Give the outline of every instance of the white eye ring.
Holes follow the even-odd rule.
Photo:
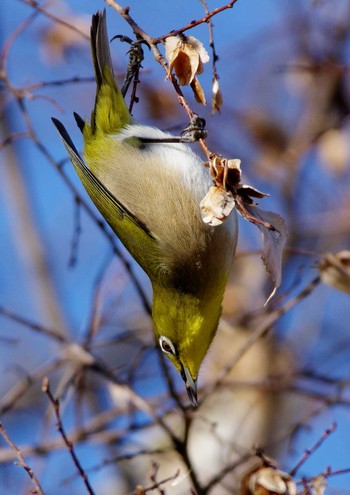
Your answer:
[[[174,355],[176,354],[174,345],[172,343],[167,337],[163,336],[162,335],[159,339],[159,344],[162,351],[166,354],[170,354]]]

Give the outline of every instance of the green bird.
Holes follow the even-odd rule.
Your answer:
[[[224,224],[213,227],[204,223],[201,217],[199,205],[213,183],[201,160],[186,144],[168,142],[173,136],[156,128],[135,123],[131,117],[115,79],[112,65],[104,11],[93,15],[91,29],[91,47],[97,85],[95,103],[90,122],[86,122],[75,114],[78,125],[82,132],[84,140],[84,160],[79,154],[64,126],[56,119],[52,119],[59,132],[74,167],[91,199],[126,248],[151,279],[153,291],[152,314],[155,337],[162,351],[172,362],[184,380],[191,404],[197,406],[197,379],[201,364],[215,335],[222,310],[221,306],[236,247],[238,230],[236,213],[231,214]]]

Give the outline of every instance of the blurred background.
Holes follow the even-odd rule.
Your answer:
[[[58,397],[63,424],[96,495],[133,493],[138,485],[167,493],[241,493],[240,478],[257,460],[253,450],[260,446],[284,472],[292,471],[307,449],[320,442],[295,475],[300,493],[307,486],[317,495],[311,480],[328,469],[326,494],[350,494],[350,420],[350,298],[350,123],[350,3],[346,0],[238,0],[233,7],[212,17],[217,71],[223,99],[220,113],[211,109],[212,60],[207,22],[185,32],[201,40],[211,57],[200,80],[208,102],[206,107],[196,103],[189,87],[183,91],[192,109],[207,120],[208,148],[229,157],[242,159],[243,181],[271,195],[258,203],[261,208],[281,214],[288,224],[289,237],[284,254],[283,282],[271,304],[263,306],[272,287],[262,262],[259,229],[240,218],[240,234],[236,258],[224,300],[223,320],[200,373],[199,410],[189,409],[181,381],[160,359],[153,340],[152,323],[146,308],[151,301],[150,283],[105,225],[80,184],[51,120],[52,115],[63,122],[79,150],[83,143],[72,114],[74,110],[89,119],[96,92],[89,43],[90,15],[106,6],[102,0],[64,1],[3,0],[0,21],[0,228],[1,248],[0,271],[0,421],[39,479],[44,493],[89,493],[56,427],[53,406],[41,388],[43,377],[49,377],[52,393]],[[139,102],[132,111],[136,120],[178,133],[189,123],[163,70],[146,48],[138,90]],[[205,16],[204,2],[180,0],[176,2],[129,0],[130,14],[148,35],[159,37]],[[15,466],[15,450],[0,438],[0,493],[29,493],[33,486],[23,467]],[[121,84],[128,63],[128,45],[115,39],[111,45],[116,77]],[[133,35],[130,27],[112,7],[106,7],[109,35]],[[207,0],[209,12],[226,4]],[[325,433],[336,422],[333,433]],[[201,155],[199,145],[192,146]]]

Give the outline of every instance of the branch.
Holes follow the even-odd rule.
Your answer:
[[[68,28],[82,36],[82,38],[89,40],[89,36],[85,33],[77,28],[74,24],[72,24],[57,16],[49,12],[41,5],[36,1],[34,0],[20,0],[22,3],[35,9],[35,13],[39,13],[45,16],[51,20]]]
[[[39,495],[45,495],[43,490],[38,479],[33,471],[27,463],[18,447],[14,443],[9,436],[2,423],[0,421],[0,433],[4,439],[10,447],[14,452],[18,460],[19,465],[24,468],[27,473],[32,481],[36,490],[31,492],[34,494],[35,493]]]
[[[172,31],[160,37],[154,39],[154,43],[158,43],[170,36],[175,36],[191,29],[203,23],[207,23],[212,17],[228,9],[231,9],[238,0],[231,0],[229,3],[221,7],[219,7],[208,13],[201,19],[192,21],[188,24],[181,28]],[[108,4],[108,0],[106,0]]]
[[[42,388],[43,392],[47,395],[53,407],[57,420],[57,428],[62,437],[63,440],[83,481],[90,495],[95,495],[88,478],[84,470],[81,465],[79,460],[75,452],[74,446],[67,436],[65,432],[61,418],[60,409],[60,404],[59,400],[54,398],[51,391],[49,386],[49,382],[48,378],[44,378]]]
[[[194,21],[181,30],[175,31],[158,38],[153,38],[144,31],[129,14],[130,8],[123,8],[114,0],[104,0],[107,4],[115,9],[128,23],[135,34],[137,39],[142,39],[146,41],[153,53],[156,61],[161,64],[168,78],[171,82],[177,94],[180,105],[184,108],[191,122],[196,114],[191,108],[186,99],[177,81],[176,77],[172,74],[168,75],[168,64],[159,50],[157,46],[162,40],[169,36],[173,36],[177,33],[191,28],[204,22],[208,22],[211,17],[222,11],[232,7],[237,0],[231,0],[231,2],[225,6],[214,10],[199,21]],[[198,141],[207,157],[212,155],[203,138]]]
[[[297,472],[300,468],[309,458],[323,443],[336,429],[337,426],[335,422],[327,429],[326,429],[322,435],[310,449],[305,450],[304,454],[303,455],[296,465],[289,473],[293,478]]]
[[[60,343],[65,343],[66,341],[65,337],[61,333],[61,332],[56,329],[49,328],[39,324],[19,315],[4,307],[0,306],[0,315],[1,315],[29,329],[41,334],[51,337]]]

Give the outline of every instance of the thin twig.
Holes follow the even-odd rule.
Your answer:
[[[335,471],[330,470],[324,473],[325,478],[347,474],[349,474],[350,472],[350,468],[342,468],[344,469],[333,470]]]
[[[160,487],[165,484],[171,481],[174,481],[179,475],[181,470],[177,470],[174,475],[172,475],[160,481],[157,481],[157,476],[159,468],[159,464],[155,462],[152,463],[153,467],[153,471],[154,470],[150,477],[150,478],[153,483],[154,484],[146,488],[142,487],[143,493],[144,493],[158,489],[160,495],[164,495],[164,492]],[[137,494],[137,490],[135,490],[134,494]]]
[[[192,120],[195,114],[188,103],[180,87],[174,74],[168,74],[168,64],[159,50],[157,46],[162,40],[169,36],[169,35],[159,38],[153,38],[144,31],[129,14],[130,9],[121,7],[115,0],[105,0],[105,2],[116,10],[128,23],[133,30],[137,38],[138,39],[142,39],[146,41],[153,53],[155,59],[163,68],[173,86],[178,97],[178,100],[180,104],[185,110],[190,121]],[[205,140],[201,139],[198,141],[207,157],[209,157],[211,153],[206,145]],[[216,14],[217,13],[230,7],[227,6],[220,9],[215,9]],[[207,16],[203,19],[209,19],[213,14],[214,10],[209,17]],[[201,21],[194,21],[200,23],[208,21],[202,19]],[[234,4],[238,0],[232,0],[230,3]]]
[[[35,9],[36,13],[40,13],[53,21],[64,26],[80,35],[85,39],[89,40],[89,36],[78,28],[73,24],[51,13],[45,9],[43,5],[40,5],[37,1],[33,0],[19,0],[23,3]]]
[[[77,427],[68,433],[71,442],[75,444],[79,443],[88,442],[92,445],[111,446],[115,447],[119,445],[125,446],[126,442],[130,439],[130,434],[134,433],[141,437],[144,432],[148,437],[154,430],[157,420],[145,421],[143,420],[139,423],[132,423],[120,428],[110,428],[111,423],[121,413],[119,405],[102,412],[90,418],[86,424]],[[44,442],[33,445],[21,445],[21,452],[27,455],[40,457],[53,454],[53,452],[62,450],[65,446],[62,437],[54,440],[47,440]],[[5,463],[14,459],[13,452],[6,449],[0,449],[0,463]],[[164,418],[173,413],[170,409],[162,412]]]
[[[202,489],[202,494],[209,494],[212,489],[216,487],[218,483],[220,483],[227,474],[232,473],[236,469],[246,462],[252,457],[252,453],[247,453],[243,455],[238,459],[228,464],[222,469],[210,480],[207,483]]]
[[[297,472],[300,468],[310,457],[324,442],[336,429],[337,425],[334,421],[331,426],[324,431],[322,435],[315,443],[310,449],[305,450],[304,454],[303,455],[296,465],[289,473],[293,478]]]
[[[0,306],[0,315],[1,315],[29,329],[44,335],[51,337],[57,341],[61,343],[67,342],[62,333],[56,329],[49,328],[42,326],[44,325],[39,324],[19,315],[8,309]]]
[[[81,77],[76,76],[71,78],[49,81],[41,81],[30,85],[23,88],[23,91],[30,93],[39,89],[47,88],[52,87],[58,87],[65,86],[69,84],[91,83],[96,81],[94,76],[88,77]]]
[[[22,454],[20,450],[11,439],[9,436],[2,423],[0,421],[0,433],[8,444],[15,454],[20,466],[23,467],[29,476],[36,490],[31,492],[34,494],[45,495],[40,483],[36,476],[34,472],[27,463]]]
[[[98,464],[94,466],[87,469],[86,470],[87,473],[99,472],[103,468],[114,464],[114,466],[120,462],[124,462],[129,460],[133,460],[136,458],[141,457],[154,456],[165,455],[170,451],[170,448],[160,448],[158,449],[152,449],[148,450],[146,449],[142,449],[132,453],[126,453],[111,457],[112,458],[103,460]],[[62,480],[63,485],[67,484],[75,479],[77,475],[75,474]]]
[[[32,371],[31,374],[26,373],[24,369],[20,369],[21,374],[25,377],[20,381],[18,382],[3,395],[0,400],[0,415],[3,415],[11,411],[14,406],[20,401],[29,390],[33,386],[37,385],[42,380],[44,376],[56,370],[60,367],[63,359],[59,358],[48,364],[40,367],[37,371]],[[19,364],[16,369],[19,369]]]
[[[170,36],[175,36],[184,32],[190,30],[199,25],[204,23],[208,23],[209,20],[216,15],[228,9],[231,9],[238,0],[231,0],[229,3],[221,7],[219,7],[208,13],[201,19],[192,21],[183,27],[172,31],[166,34],[154,39],[154,43],[158,43],[164,40]]]
[[[68,265],[71,268],[75,266],[77,262],[78,258],[79,241],[82,231],[81,222],[81,218],[80,211],[81,213],[80,202],[80,198],[76,196],[75,198],[74,211],[74,226],[72,239],[71,244],[71,250]]]
[[[13,143],[14,142],[23,138],[28,137],[30,138],[30,133],[26,131],[22,132],[18,132],[10,134],[0,143],[0,150],[6,146]]]
[[[34,21],[38,14],[37,12],[34,12],[26,19],[19,25],[16,28],[10,35],[6,41],[4,45],[3,49],[0,55],[0,75],[2,80],[6,81],[6,63],[8,58],[8,54],[13,44],[17,39],[30,24]]]
[[[56,416],[57,422],[57,428],[68,450],[79,473],[90,495],[95,495],[86,473],[82,467],[78,458],[75,452],[74,445],[69,439],[65,432],[61,418],[60,408],[60,404],[59,400],[54,398],[51,391],[49,386],[49,382],[48,378],[44,378],[42,388],[43,392],[47,395],[53,407]]]

